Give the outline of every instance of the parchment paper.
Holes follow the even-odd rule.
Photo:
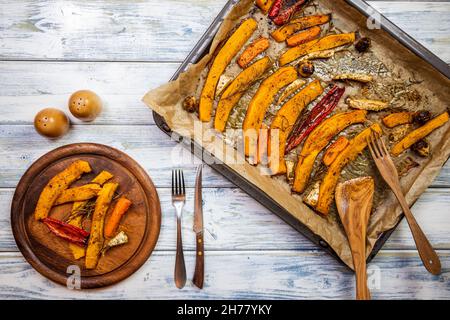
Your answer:
[[[334,216],[325,217],[316,213],[303,203],[301,196],[291,194],[290,187],[283,179],[276,179],[261,174],[260,168],[249,165],[236,151],[229,148],[224,149],[220,136],[216,133],[215,140],[211,139],[211,123],[199,125],[195,114],[188,113],[182,109],[182,102],[186,96],[198,94],[209,62],[217,46],[242,19],[253,13],[253,0],[241,0],[227,16],[214,39],[209,53],[175,80],[150,91],[142,98],[145,103],[164,118],[171,129],[183,136],[193,138],[208,151],[272,198],[303,224],[326,241],[349,267],[353,268],[351,254],[346,236],[339,220]],[[421,79],[420,90],[429,97],[430,109],[436,114],[442,112],[448,107],[450,83],[448,79],[404,47],[382,30],[367,30],[366,25],[366,18],[355,9],[342,1],[318,1],[333,14],[334,23],[344,32],[359,30],[372,39],[374,54],[391,69],[402,74],[406,78],[413,76]],[[420,161],[420,167],[414,169],[401,180],[402,187],[410,206],[430,184],[450,155],[450,127],[448,123],[430,135],[428,139],[432,147],[432,157]],[[379,205],[373,209],[369,224],[367,239],[367,254],[369,254],[381,233],[394,227],[400,218],[401,210],[390,191]],[[203,138],[200,133],[209,135]]]

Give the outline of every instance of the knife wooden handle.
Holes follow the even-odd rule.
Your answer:
[[[193,282],[197,287],[201,289],[203,288],[204,278],[204,249],[203,232],[201,232],[196,234],[196,261],[195,270],[193,278]]]

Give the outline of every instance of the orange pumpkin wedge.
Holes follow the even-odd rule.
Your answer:
[[[220,77],[233,58],[238,53],[257,28],[258,24],[254,19],[250,18],[245,20],[229,38],[217,54],[210,68],[204,85],[201,93],[199,105],[199,119],[204,122],[210,122],[216,88]]]
[[[300,153],[295,172],[294,181],[292,189],[294,192],[301,193],[305,190],[311,174],[316,159],[318,155],[329,143],[333,137],[352,124],[361,123],[365,122],[367,111],[361,110],[354,111],[336,114],[325,120],[310,133],[306,140]]]
[[[314,80],[289,100],[280,108],[270,126],[269,159],[269,164],[272,174],[282,174],[286,173],[286,165],[284,159],[286,141],[297,119],[305,107],[323,93],[323,88],[318,80]],[[277,139],[275,139],[275,135],[277,135]]]
[[[355,33],[346,33],[344,34],[329,35],[319,39],[313,40],[295,47],[289,49],[280,56],[279,61],[280,66],[283,66],[307,54],[320,51],[332,49],[338,47],[352,43],[355,41]]]
[[[269,69],[272,64],[270,58],[264,57],[243,70],[227,87],[222,94],[217,107],[215,115],[214,124],[215,129],[220,132],[224,132],[231,111],[241,98],[247,89],[254,83]]]
[[[271,35],[277,42],[281,42],[285,40],[290,36],[297,32],[311,27],[320,25],[329,22],[332,16],[328,14],[326,15],[317,15],[305,16],[291,21],[286,25],[281,27],[274,31]]]
[[[260,85],[257,91],[251,100],[248,106],[243,124],[244,140],[244,145],[245,155],[251,159],[248,160],[252,163],[257,164],[257,139],[261,125],[267,110],[273,101],[275,96],[279,90],[293,82],[298,77],[296,69],[294,67],[288,66],[279,69],[263,81]]]
[[[344,149],[330,166],[320,184],[319,196],[315,210],[327,216],[334,197],[334,192],[340,176],[341,172],[346,165],[355,160],[360,153],[367,147],[367,142],[372,131],[382,134],[382,130],[379,124],[374,124],[370,127],[365,129],[357,135],[349,142],[348,146]]]

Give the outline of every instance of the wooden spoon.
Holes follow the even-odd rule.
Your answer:
[[[361,177],[344,182],[337,185],[335,193],[335,197],[338,211],[348,239],[352,254],[356,280],[356,298],[359,300],[370,300],[370,293],[367,284],[366,259],[366,234],[367,226],[372,207],[373,196],[374,192],[374,180],[370,177]]]

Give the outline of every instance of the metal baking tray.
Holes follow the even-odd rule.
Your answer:
[[[295,229],[304,236],[334,257],[342,264],[348,267],[325,241],[297,220],[286,210],[261,190],[224,164],[222,164],[207,152],[203,153],[203,148],[195,142],[186,143],[180,138],[180,142],[193,153],[197,155],[203,155],[203,159],[214,169],[248,194]],[[383,16],[381,13],[378,17],[381,28],[413,53],[423,59],[448,78],[450,78],[450,67],[443,61]],[[170,81],[174,80],[192,64],[197,63],[202,57],[208,53],[211,44],[214,37],[218,31],[223,20],[233,7],[240,0],[230,0],[219,13],[207,30],[171,78]],[[355,8],[367,17],[371,14],[378,11],[374,9],[363,0],[345,0],[345,2]],[[395,229],[398,224],[395,227],[381,234],[367,260],[369,262],[374,258]],[[154,121],[159,128],[168,135],[172,135],[171,130],[163,118],[155,112],[153,112]]]

